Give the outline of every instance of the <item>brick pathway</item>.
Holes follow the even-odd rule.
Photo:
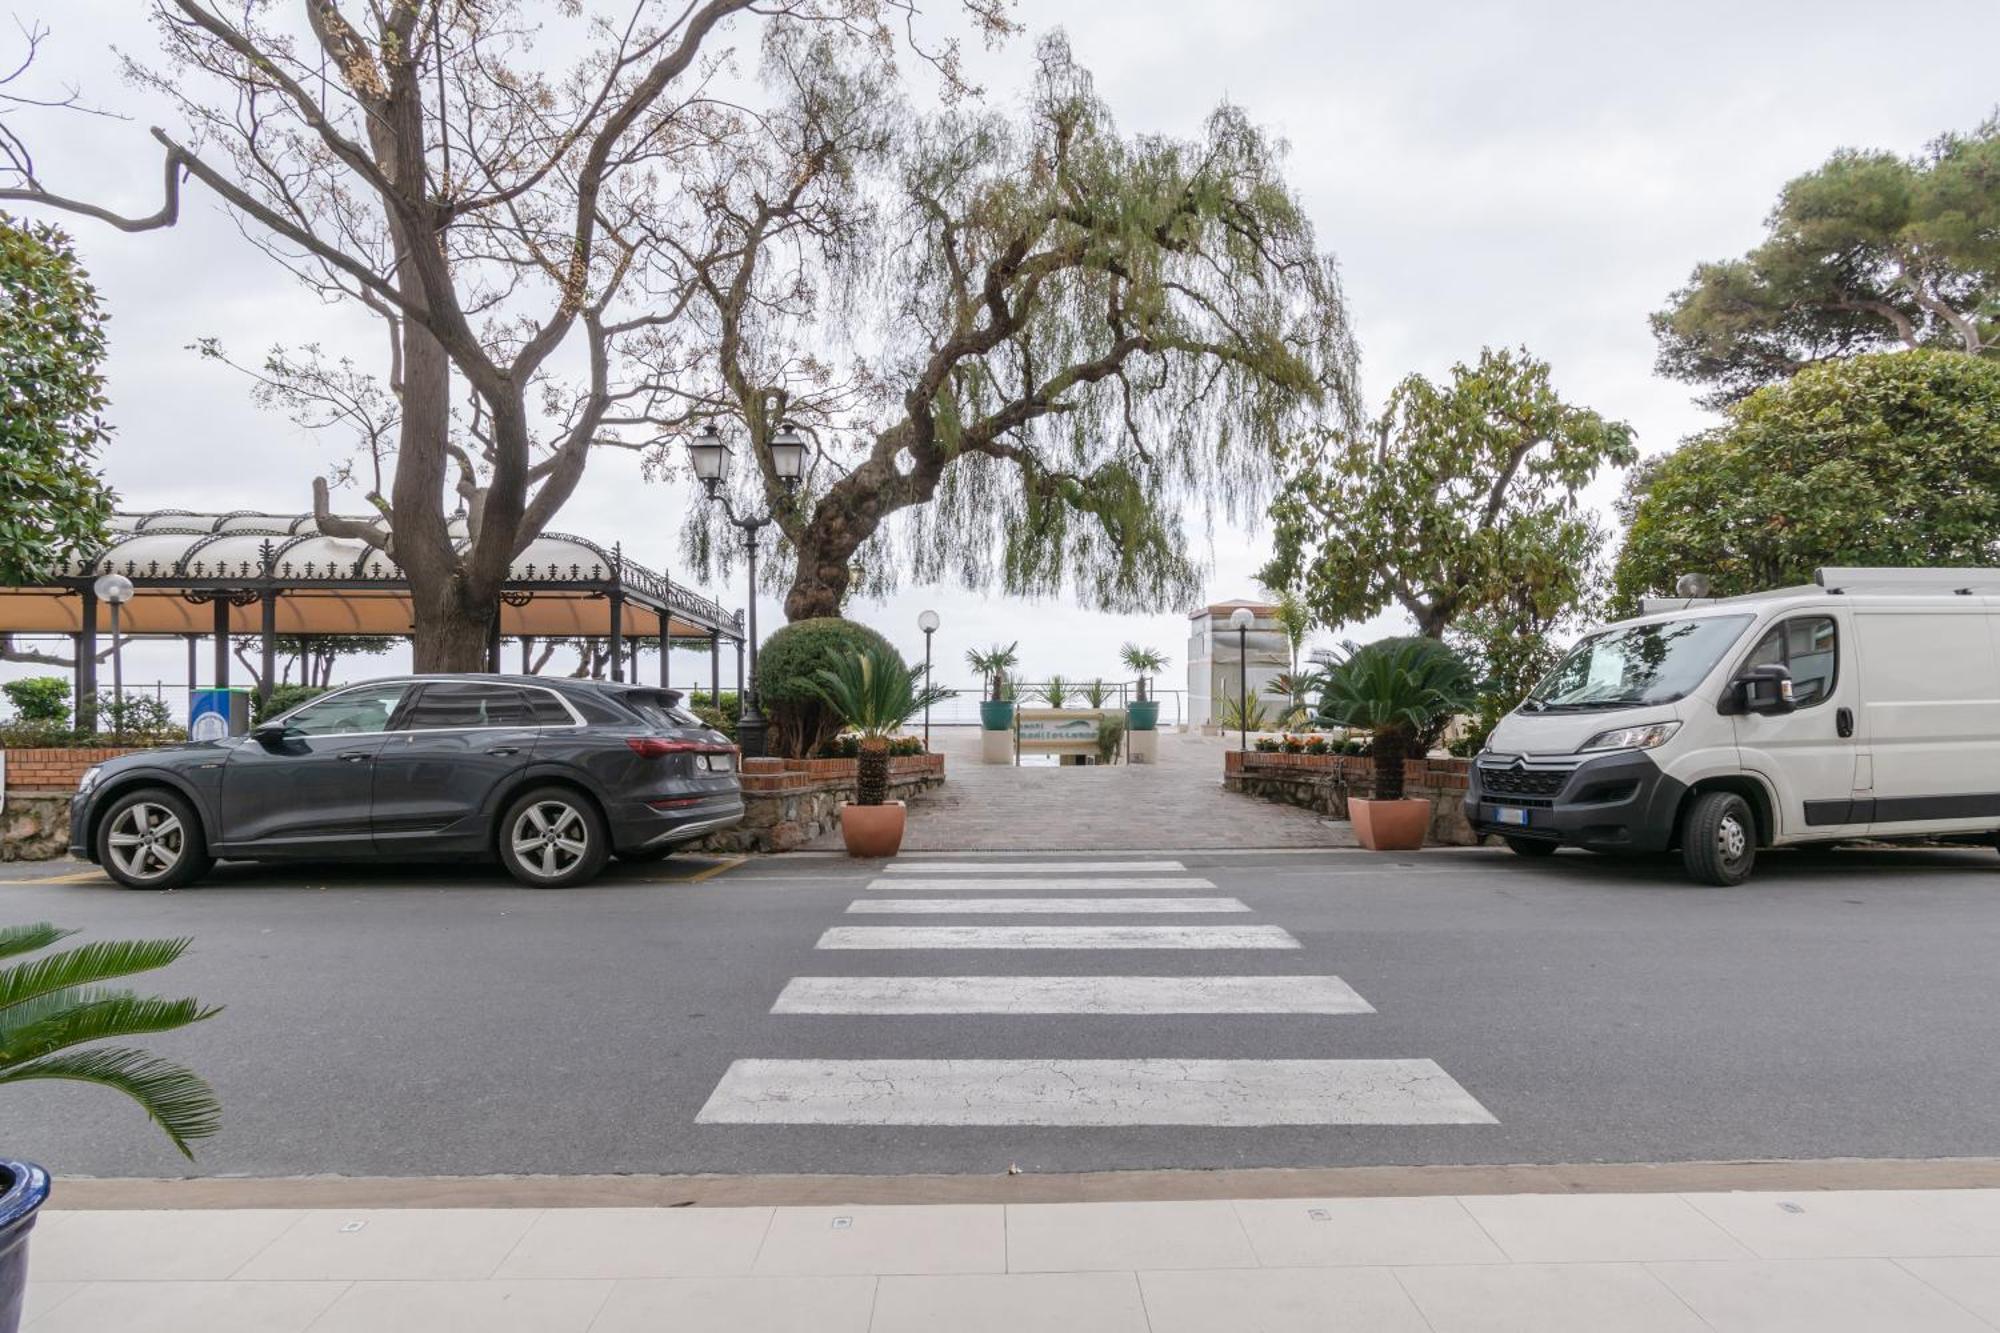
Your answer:
[[[1335,847],[1355,846],[1349,825],[1308,811],[1222,790],[1223,754],[1234,741],[1162,730],[1158,765],[1081,767],[983,765],[979,761],[979,733],[975,727],[933,728],[933,747],[947,755],[946,784],[911,807],[904,850],[1065,850]],[[837,828],[810,845],[816,850],[839,850],[842,841]]]

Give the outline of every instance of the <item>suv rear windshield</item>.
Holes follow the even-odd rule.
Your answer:
[[[681,704],[682,696],[678,691],[627,691],[621,701],[638,713],[646,721],[656,726],[677,728],[702,727],[706,725],[698,716]]]
[[[1610,629],[1585,638],[1533,690],[1520,707],[1524,712],[1599,710],[1677,701],[1700,684],[1753,618],[1746,616],[1713,616]]]

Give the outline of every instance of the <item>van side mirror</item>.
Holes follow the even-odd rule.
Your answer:
[[[1732,681],[1732,689],[1741,711],[1754,714],[1781,715],[1795,711],[1793,680],[1788,668],[1776,663],[1747,668]]]

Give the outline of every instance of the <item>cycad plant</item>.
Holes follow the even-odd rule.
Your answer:
[[[924,668],[909,665],[893,654],[871,647],[836,657],[833,666],[820,669],[805,685],[839,715],[844,725],[859,734],[856,804],[867,806],[882,805],[887,798],[891,736],[925,707],[951,697],[952,690],[924,682]]]
[[[1158,650],[1128,642],[1122,646],[1120,657],[1123,665],[1137,676],[1136,700],[1143,703],[1149,700],[1150,677],[1164,669],[1169,659]]]
[[[1224,694],[1219,717],[1221,728],[1228,731],[1263,731],[1269,724],[1268,715],[1261,701],[1252,695],[1246,702],[1233,695]]]
[[[1095,710],[1101,710],[1112,694],[1112,688],[1100,677],[1081,687],[1081,693],[1089,708]]]
[[[986,650],[969,649],[966,655],[967,664],[984,679],[988,700],[995,702],[1003,702],[1008,696],[1003,692],[1008,674],[1018,665],[1017,642],[1003,646],[996,643]]]
[[[185,1156],[192,1158],[191,1144],[217,1132],[221,1106],[209,1084],[184,1066],[125,1045],[75,1049],[88,1043],[180,1029],[221,1012],[196,1000],[147,998],[102,983],[171,965],[190,947],[191,939],[91,943],[28,961],[22,956],[46,949],[77,932],[43,923],[0,928],[0,960],[23,959],[0,968],[0,1085],[52,1079],[95,1083],[118,1090],[136,1101]]]
[[[1395,800],[1403,797],[1404,761],[1412,743],[1432,722],[1475,707],[1478,686],[1468,665],[1441,642],[1427,637],[1386,639],[1358,648],[1349,645],[1344,656],[1313,679],[1320,689],[1319,722],[1368,730],[1375,777],[1374,799]]]

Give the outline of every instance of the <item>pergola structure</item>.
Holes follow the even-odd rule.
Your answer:
[[[80,719],[96,689],[97,636],[109,626],[92,583],[111,572],[128,577],[135,591],[119,612],[119,634],[138,637],[179,636],[188,640],[190,684],[194,684],[199,638],[214,638],[213,685],[228,685],[231,635],[261,636],[263,692],[272,688],[278,636],[353,635],[408,637],[413,631],[408,583],[390,556],[359,540],[323,534],[312,516],[163,510],[114,515],[111,542],[100,551],[73,561],[45,587],[0,587],[0,634],[68,634],[75,640]],[[489,647],[489,669],[499,671],[501,639],[520,638],[525,658],[535,638],[608,638],[613,680],[636,674],[638,645],[649,640],[660,645],[660,684],[667,684],[668,646],[709,647],[713,690],[720,690],[720,645],[725,638],[737,647],[741,677],[742,611],[727,612],[717,603],[586,538],[550,533],[536,539],[515,558],[502,594],[501,614]],[[452,520],[452,535],[462,544],[470,540],[462,517]]]

